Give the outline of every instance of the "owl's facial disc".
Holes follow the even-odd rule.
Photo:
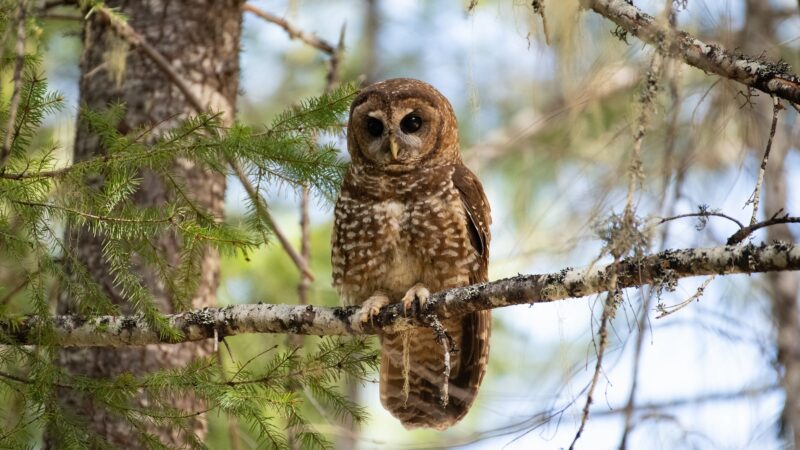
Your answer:
[[[354,135],[363,156],[377,165],[393,169],[409,169],[417,165],[425,155],[432,151],[435,143],[435,134],[438,123],[436,112],[431,105],[423,99],[415,98],[400,99],[393,107],[388,107],[377,98],[371,98],[354,108],[350,125],[358,128],[348,130]]]

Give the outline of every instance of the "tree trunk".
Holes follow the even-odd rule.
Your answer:
[[[787,448],[800,449],[800,312],[798,312],[798,292],[800,292],[800,276],[795,272],[776,272],[765,275],[768,281],[767,288],[772,301],[772,313],[776,328],[777,359],[782,370],[781,383],[785,393],[784,409],[781,418],[781,429],[787,440]],[[785,132],[781,140],[777,134],[770,164],[766,173],[764,195],[766,212],[769,216],[787,205],[787,184],[784,161],[791,146]],[[771,242],[776,241],[793,242],[794,238],[787,224],[767,227],[767,240]]]
[[[176,73],[190,84],[196,95],[209,110],[223,113],[224,120],[230,122],[233,117],[238,86],[241,13],[239,0],[143,1],[107,1],[107,7],[116,8],[128,18],[128,24],[169,61]],[[93,13],[85,24],[83,34],[84,45],[80,63],[80,103],[93,110],[102,110],[113,102],[123,102],[127,110],[118,128],[124,132],[145,125],[154,125],[156,135],[173,126],[180,120],[197,113],[178,88],[140,49],[128,46],[112,29],[108,20],[101,14]],[[68,372],[94,377],[106,377],[125,373],[142,374],[161,369],[185,366],[192,358],[208,355],[212,350],[214,342],[206,341],[176,345],[153,345],[136,348],[106,348],[66,349],[60,353],[60,363]],[[141,448],[136,432],[126,419],[113,415],[82,394],[66,390],[59,395],[65,411],[79,416],[88,422],[89,429],[120,448]],[[175,160],[176,179],[183,180],[195,204],[215,218],[222,219],[225,184],[224,178],[188,161]],[[102,251],[103,239],[85,228],[69,227],[67,233],[68,247],[116,302],[121,301]],[[206,248],[201,261],[201,278],[190,306],[194,308],[215,304],[219,275],[219,254]],[[152,173],[143,171],[141,187],[134,195],[135,203],[144,206],[158,206],[173,195],[161,179]],[[105,153],[98,138],[79,121],[74,150],[74,162]],[[150,289],[163,312],[174,312],[173,302],[152,268],[136,263],[142,283]],[[152,243],[170,263],[177,262],[181,242],[173,235],[153,236]],[[181,431],[154,427],[146,431],[156,435],[168,446],[182,446],[187,438]],[[204,410],[202,402],[189,395],[174,399],[174,405],[190,414]],[[199,414],[188,427],[202,438],[208,426]],[[69,313],[72,307],[63,295],[58,304],[59,313]],[[49,434],[46,438],[46,447],[57,448],[60,444]],[[135,406],[146,407],[149,400],[140,394]],[[94,178],[86,182],[101,184],[103,179]],[[114,62],[124,60],[124,68]]]
[[[781,415],[780,429],[787,442],[787,448],[800,449],[800,313],[798,309],[798,292],[800,288],[800,276],[795,272],[767,273],[767,291],[772,303],[772,314],[775,327],[777,361],[780,368],[780,380],[785,394],[784,409]],[[764,197],[762,217],[769,218],[782,208],[787,208],[787,183],[784,161],[792,145],[792,130],[783,126],[788,114],[784,111],[781,115],[767,168],[762,192]],[[755,52],[777,48],[776,24],[774,11],[770,3],[759,0],[746,0],[746,16],[747,20],[739,37],[739,44],[746,51]],[[761,158],[769,135],[772,104],[771,99],[765,98],[759,104],[759,118],[747,133],[746,139],[748,146],[754,149],[756,158]],[[767,227],[767,242],[779,240],[793,242],[793,236],[788,226],[784,224]],[[767,53],[766,58],[777,60],[779,55]]]

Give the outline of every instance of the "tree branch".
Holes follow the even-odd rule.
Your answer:
[[[401,303],[386,305],[372,323],[365,324],[360,332],[352,326],[358,311],[357,306],[331,308],[308,305],[250,304],[198,310],[166,316],[171,325],[183,333],[182,342],[249,333],[286,333],[312,335],[350,335],[395,332],[412,327],[427,326],[435,317],[445,317],[520,304],[534,304],[601,293],[613,288],[614,278],[618,289],[645,285],[673,285],[677,279],[702,275],[770,272],[775,271],[800,270],[800,244],[777,243],[773,245],[720,246],[712,248],[669,250],[645,257],[624,259],[615,264],[580,269],[566,268],[558,272],[546,274],[522,275],[493,282],[453,289],[432,295],[422,312],[404,318]],[[102,316],[89,318],[73,315],[64,315],[51,318],[27,317],[0,322],[0,338],[7,344],[39,344],[42,336],[48,336],[41,328],[47,320],[55,324],[55,342],[62,346],[112,346],[141,345],[170,342],[148,326],[143,318],[136,316]]]
[[[145,54],[156,66],[184,95],[189,104],[199,113],[204,113],[207,109],[193,90],[189,81],[183,78],[160,52],[152,46],[134,29],[127,23],[118,19],[104,6],[98,6],[94,9],[100,12],[111,24],[120,36],[133,46],[141,48]],[[269,213],[266,202],[256,190],[237,161],[229,157],[225,160],[231,167],[256,207],[259,215],[270,225],[273,232],[284,249],[300,271],[313,281],[314,277],[308,267],[308,263],[298,254]]]
[[[624,0],[580,0],[581,4],[612,21],[625,31],[647,43],[664,49],[668,56],[680,59],[686,63],[702,70],[716,74],[800,105],[800,77],[791,72],[789,65],[783,62],[771,63],[737,53],[731,53],[718,44],[708,44],[683,31],[671,29],[658,23],[655,19]]]
[[[767,220],[742,228],[738,231],[729,237],[726,243],[730,245],[736,244],[742,241],[758,229],[779,224],[800,223],[800,217],[791,217],[786,214],[779,217],[779,214],[783,211],[780,211],[771,218]]]
[[[144,37],[140,34],[127,23],[114,16],[106,6],[100,5],[94,7],[93,11],[97,11],[109,22],[116,32],[132,46],[140,48],[143,52],[156,66],[182,93],[191,106],[200,113],[205,112],[207,109],[189,82],[176,72],[171,63],[154,47],[147,42]]]
[[[299,39],[308,45],[313,47],[329,55],[334,55],[338,49],[333,45],[313,34],[300,29],[285,19],[265,11],[249,3],[242,4],[242,10],[249,12],[267,21],[275,24],[284,29],[291,39]]]

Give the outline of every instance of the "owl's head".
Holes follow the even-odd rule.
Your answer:
[[[390,172],[402,172],[421,167],[458,163],[460,159],[456,119],[452,107],[446,98],[429,84],[415,79],[397,78],[375,83],[362,90],[352,104],[348,126],[348,149],[354,164],[368,165]]]

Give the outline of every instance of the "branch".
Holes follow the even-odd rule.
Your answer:
[[[156,49],[149,44],[138,32],[125,22],[118,19],[104,6],[95,7],[111,24],[120,36],[133,46],[141,48],[144,53],[169,80],[182,92],[189,103],[198,113],[202,113],[206,110],[201,100],[192,89],[190,83],[177,73],[169,61]],[[265,201],[252,185],[237,161],[229,157],[225,159],[234,171],[264,220],[268,223],[284,249],[301,272],[313,280],[313,275],[308,268],[308,264],[295,250],[269,214]]]
[[[329,55],[334,55],[337,50],[334,46],[322,39],[311,33],[305,32],[289,22],[285,19],[267,12],[249,3],[245,3],[242,7],[242,10],[252,13],[261,18],[277,25],[284,29],[291,39],[299,39],[308,45],[318,49]]]
[[[140,48],[144,53],[156,66],[183,94],[192,107],[200,113],[205,112],[206,108],[191,86],[189,82],[176,72],[171,63],[154,47],[147,42],[141,34],[140,34],[127,23],[117,18],[104,6],[99,5],[94,7],[93,11],[97,11],[109,22],[116,32],[132,46]]]
[[[304,276],[313,281],[315,278],[309,267],[308,261],[299,254],[274,220],[263,197],[253,185],[248,178],[242,167],[232,158],[227,158],[227,162],[231,167],[253,203],[256,209],[256,213],[267,223],[273,233],[278,239],[279,243],[301,273]]]
[[[624,0],[580,0],[581,4],[612,21],[625,31],[647,43],[663,49],[668,55],[682,60],[686,63],[707,72],[713,73],[738,82],[750,87],[787,100],[800,105],[800,77],[790,71],[790,67],[784,62],[770,63],[738,53],[731,53],[718,44],[708,44],[683,31],[673,30],[666,26],[659,24],[655,19]]]
[[[366,323],[361,331],[352,328],[359,311],[357,306],[331,308],[308,305],[249,304],[199,310],[165,316],[171,325],[182,332],[182,342],[250,333],[283,333],[313,335],[351,335],[396,332],[413,327],[427,326],[433,319],[521,304],[533,304],[586,296],[608,291],[614,282],[618,289],[641,286],[645,284],[673,285],[678,278],[714,274],[754,273],[800,269],[800,244],[779,243],[772,245],[721,246],[712,248],[669,250],[637,259],[625,259],[616,264],[578,269],[566,268],[558,272],[546,274],[522,275],[493,282],[453,289],[432,295],[421,314],[404,317],[400,302],[385,306],[372,323]],[[144,345],[169,342],[148,326],[145,320],[137,316],[103,316],[88,318],[75,315],[63,315],[50,318],[26,317],[0,322],[0,338],[11,344],[37,344],[42,342],[40,336],[50,335],[40,327],[51,320],[55,325],[55,342],[65,347]]]
[[[778,99],[773,96],[773,114],[770,132],[763,157],[760,165],[756,183],[752,196],[745,204],[746,205],[752,203],[753,205],[753,209],[751,219],[749,225],[752,226],[756,224],[756,219],[758,215],[758,209],[760,201],[760,194],[764,179],[771,150],[774,137],[776,132],[778,120],[778,113],[782,108]]]
[[[779,217],[779,214],[783,211],[780,211],[767,220],[744,227],[729,237],[726,243],[730,245],[738,244],[755,231],[761,228],[781,224],[800,223],[800,217],[790,217],[787,213]]]

